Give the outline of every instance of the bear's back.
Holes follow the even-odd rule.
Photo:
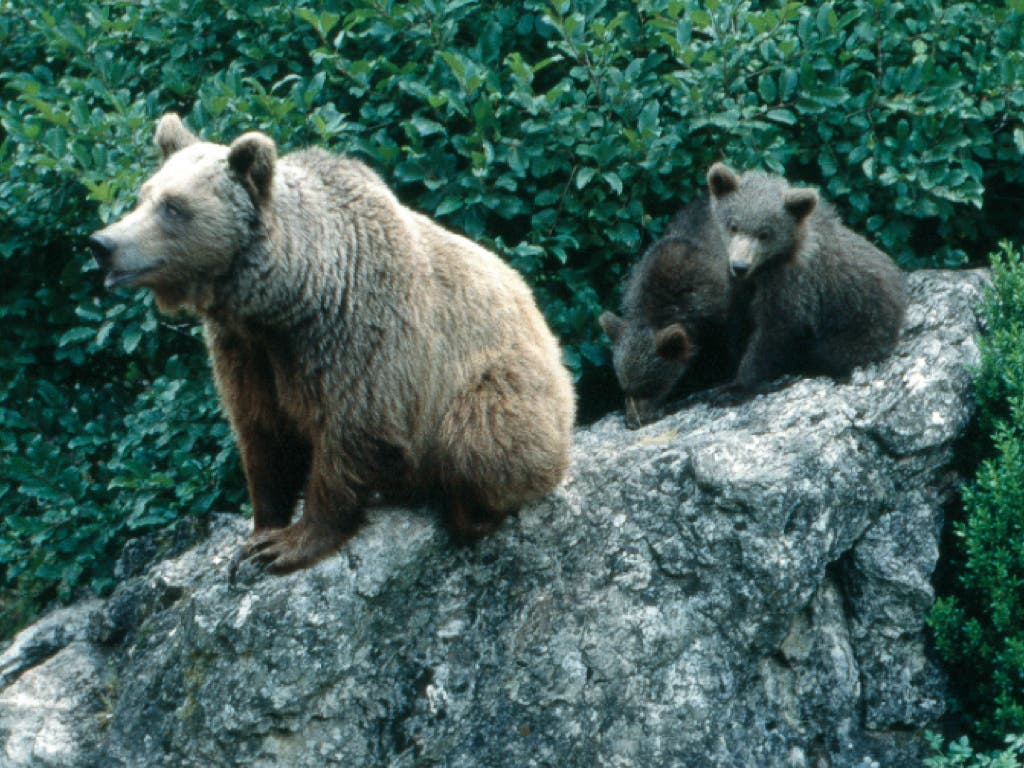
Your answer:
[[[479,372],[486,359],[517,349],[534,357],[538,375],[557,378],[564,409],[572,410],[571,382],[561,363],[561,350],[532,297],[532,292],[519,273],[490,251],[402,204],[375,172],[358,160],[311,149],[289,155],[301,183],[320,202],[326,200],[342,231],[348,233],[354,247],[345,255],[348,303],[380,318],[389,317],[386,323],[368,323],[365,317],[350,326],[372,328],[386,337],[386,349],[366,362],[371,367],[381,366],[381,379],[395,379],[394,388],[415,382],[425,400],[419,406],[427,423],[435,419],[426,413],[443,409],[449,398]]]
[[[685,323],[723,320],[728,310],[731,289],[726,252],[719,232],[710,215],[709,201],[705,198],[690,203],[671,222],[663,238],[652,245],[632,269],[623,293],[623,311],[627,316],[656,327],[663,327],[673,322]]]
[[[449,230],[430,218],[403,205],[377,173],[359,160],[313,148],[291,153],[282,160],[296,170],[296,184],[306,187],[305,194],[314,196],[318,207],[327,206],[326,217],[335,214],[350,227],[376,240],[374,253],[355,253],[356,258],[370,257],[380,261],[391,262],[396,270],[415,264],[417,279],[429,277],[420,287],[436,286],[436,293],[447,297],[445,303],[484,305],[492,311],[501,309],[510,297],[516,304],[525,301],[533,308],[532,294],[522,277],[497,256],[471,240]]]
[[[816,242],[814,272],[823,295],[820,324],[826,331],[840,324],[842,316],[864,317],[863,332],[868,337],[878,337],[877,345],[887,353],[896,338],[896,333],[902,324],[907,300],[904,275],[892,259],[863,236],[846,226],[832,207],[825,204],[821,213],[813,222]]]
[[[679,237],[687,240],[695,244],[710,243],[721,240],[720,235],[711,215],[710,200],[707,196],[703,196],[688,204],[674,216],[662,237]]]

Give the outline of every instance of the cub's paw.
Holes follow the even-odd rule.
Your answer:
[[[244,545],[247,559],[263,563],[271,573],[284,574],[308,567],[337,551],[349,536],[343,531],[311,526],[300,521],[285,528],[264,530],[253,534]]]
[[[754,392],[735,381],[714,387],[699,395],[711,406],[725,407],[737,405],[753,397]]]

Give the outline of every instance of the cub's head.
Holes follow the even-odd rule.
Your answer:
[[[109,288],[122,285],[151,288],[161,309],[168,311],[184,306],[200,308],[208,303],[214,281],[228,271],[235,255],[255,238],[262,209],[269,205],[277,150],[271,138],[259,133],[245,133],[229,146],[203,142],[189,131],[176,114],[165,114],[156,127],[155,140],[164,161],[158,171],[142,185],[136,207],[124,217],[90,236],[89,244],[99,265],[108,271],[104,284]]]
[[[623,317],[606,310],[598,320],[612,344],[614,371],[626,399],[626,425],[635,428],[658,418],[660,409],[690,373],[694,359],[710,332],[727,324],[731,306],[731,286],[723,249],[718,242],[702,241],[670,234],[654,243],[634,266],[623,290]]]
[[[691,359],[696,350],[686,329],[681,323],[672,323],[660,328],[654,328],[650,324],[631,318],[623,318],[610,311],[605,311],[598,320],[613,345],[613,364],[617,379],[625,396],[626,423],[629,428],[635,429],[658,418],[660,410],[676,385],[686,373]]]
[[[730,269],[735,276],[741,278],[754,274],[757,270],[773,260],[791,258],[799,251],[806,233],[806,222],[818,204],[818,194],[814,189],[790,187],[783,178],[758,172],[749,172],[739,175],[723,164],[715,163],[708,172],[708,184],[711,196],[712,215],[727,245]]]

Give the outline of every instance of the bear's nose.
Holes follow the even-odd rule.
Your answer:
[[[103,268],[109,268],[112,256],[116,248],[114,242],[108,237],[100,233],[95,233],[89,237],[87,242],[99,266]]]
[[[743,278],[749,270],[750,264],[748,263],[744,263],[730,262],[730,269],[733,275],[738,278]]]

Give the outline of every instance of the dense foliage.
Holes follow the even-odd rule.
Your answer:
[[[111,560],[127,534],[161,528],[181,516],[239,507],[245,495],[230,436],[217,410],[202,349],[192,322],[158,317],[144,294],[106,294],[82,246],[83,236],[130,207],[137,185],[153,168],[152,129],[161,112],[177,109],[199,135],[226,142],[244,130],[264,129],[286,150],[313,142],[357,155],[379,170],[405,202],[496,249],[530,280],[579,378],[582,411],[593,415],[617,400],[595,316],[613,301],[624,270],[675,209],[700,192],[710,162],[725,158],[737,167],[762,166],[820,186],[852,225],[865,231],[906,266],[964,264],[1017,230],[1024,173],[1022,0],[982,4],[868,0],[818,4],[680,0],[484,0],[376,0],[318,5],[302,0],[263,5],[217,0],[123,0],[111,2],[0,0],[0,320],[0,635],[46,601],[86,585],[101,591],[110,584]]]
[[[990,753],[977,752],[966,737],[962,737],[944,746],[940,736],[929,733],[929,740],[933,755],[924,761],[925,768],[1019,768],[1024,758],[1024,736],[1007,736],[1004,741],[1006,747]]]
[[[1021,252],[1006,244],[992,257],[993,285],[984,308],[989,333],[981,340],[982,360],[977,376],[982,448],[988,456],[981,462],[974,483],[964,491],[965,517],[955,525],[952,558],[958,578],[949,595],[938,598],[930,617],[939,650],[951,670],[957,708],[971,729],[985,738],[1024,732],[1024,263]]]

